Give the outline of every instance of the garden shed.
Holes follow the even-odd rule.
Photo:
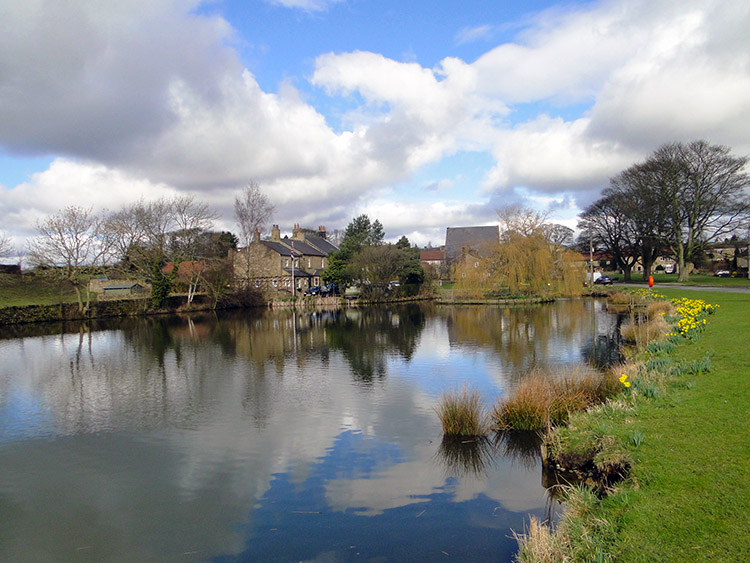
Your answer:
[[[138,294],[143,293],[145,287],[136,282],[125,282],[123,283],[111,284],[103,288],[103,292],[105,296],[121,296]]]

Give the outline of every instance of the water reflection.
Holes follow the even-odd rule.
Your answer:
[[[477,437],[469,439],[458,437],[444,436],[435,458],[446,468],[447,474],[451,477],[463,477],[468,476],[479,477],[492,467],[496,456],[496,451],[491,440],[485,437]]]
[[[387,309],[351,309],[329,312],[254,311],[53,325],[48,333],[37,326],[22,337],[3,328],[0,340],[0,457],[0,560],[89,559],[277,560],[442,557],[442,551],[467,560],[507,560],[516,548],[507,530],[521,528],[528,513],[543,515],[547,497],[539,478],[540,467],[521,457],[522,447],[503,441],[456,445],[444,443],[433,408],[441,391],[465,382],[497,397],[511,386],[516,373],[531,364],[579,362],[594,335],[604,335],[613,323],[582,301],[524,310],[411,306]],[[596,332],[580,318],[598,315]]]

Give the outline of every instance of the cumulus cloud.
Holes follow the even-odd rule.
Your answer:
[[[334,130],[325,114],[286,83],[275,93],[266,92],[238,57],[236,31],[220,15],[202,15],[199,0],[131,0],[101,6],[84,0],[20,2],[0,0],[0,146],[8,154],[64,156],[27,184],[1,192],[0,205],[16,226],[64,199],[116,204],[115,189],[127,194],[187,191],[203,196],[223,212],[228,229],[233,191],[252,179],[259,182],[277,207],[277,222],[344,225],[361,209],[369,209],[395,235],[406,231],[423,240],[449,225],[484,224],[493,200],[522,193],[545,195],[562,192],[579,202],[591,199],[611,176],[666,141],[702,138],[730,145],[740,154],[750,152],[745,126],[750,120],[750,61],[746,31],[750,26],[750,6],[738,0],[606,1],[543,11],[528,21],[512,42],[497,45],[471,63],[449,56],[431,68],[365,51],[316,54],[309,84],[335,102],[344,99],[352,111],[342,118],[343,130]],[[461,184],[440,183],[444,208],[432,203],[412,207],[394,190],[387,200],[378,191],[410,180],[420,168],[463,150],[490,153],[495,165],[472,176],[485,176],[476,204],[459,203]],[[323,0],[275,0],[281,6],[321,12],[334,2]],[[481,23],[456,35],[464,40],[484,38],[492,29]],[[96,178],[102,195],[91,188],[87,177]],[[45,201],[28,195],[50,193]]]

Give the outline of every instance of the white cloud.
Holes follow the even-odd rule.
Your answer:
[[[254,178],[266,189],[277,208],[277,221],[344,226],[358,209],[371,209],[391,232],[410,232],[423,241],[449,224],[483,224],[491,201],[521,185],[539,194],[558,191],[589,199],[612,175],[668,140],[702,138],[732,146],[739,154],[750,152],[745,129],[750,120],[750,59],[746,29],[750,28],[750,6],[738,0],[610,1],[547,10],[533,17],[513,42],[498,45],[471,63],[448,57],[433,68],[392,60],[378,53],[361,51],[317,56],[310,83],[332,98],[347,97],[348,106],[363,101],[343,118],[344,131],[333,130],[324,114],[302,98],[289,82],[276,93],[264,92],[252,72],[244,69],[234,48],[236,33],[222,17],[197,14],[198,0],[159,2],[133,0],[101,6],[82,0],[65,3],[0,1],[4,30],[0,38],[0,147],[10,154],[65,156],[40,177],[13,190],[4,190],[0,204],[16,228],[61,201],[120,201],[93,193],[85,176],[97,177],[102,192],[123,191],[123,199],[147,186],[166,191],[192,191],[219,207],[229,228],[232,191]],[[485,172],[484,190],[474,206],[453,205],[463,184],[442,184],[443,205],[404,203],[398,191],[372,199],[376,190],[408,181],[423,166],[464,150],[489,152],[496,163]],[[302,0],[277,3],[310,11],[326,9],[330,1]],[[464,30],[466,38],[483,36],[489,29],[482,25]],[[24,196],[53,190],[46,200]],[[56,191],[41,182],[61,181]],[[68,181],[77,175],[85,181]]]
[[[480,25],[478,26],[462,28],[456,35],[456,43],[459,45],[489,39],[493,31],[493,27],[489,25]]]
[[[269,4],[277,5],[288,8],[301,9],[310,12],[326,11],[332,5],[345,1],[346,0],[266,0]]]

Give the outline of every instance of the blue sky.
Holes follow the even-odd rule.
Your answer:
[[[664,143],[702,138],[729,146],[739,155],[749,154],[750,96],[750,6],[743,0],[607,0],[587,2],[497,2],[330,0],[126,0],[116,3],[0,0],[0,212],[4,218],[0,231],[22,248],[38,219],[72,204],[114,210],[137,200],[188,193],[208,203],[221,215],[215,227],[235,230],[232,200],[246,182],[257,180],[277,208],[273,220],[286,232],[295,224],[341,228],[361,212],[381,220],[391,241],[405,234],[417,244],[441,243],[446,227],[493,224],[498,207],[512,202],[550,211],[550,220],[575,227],[576,215],[606,187],[609,178]]]

